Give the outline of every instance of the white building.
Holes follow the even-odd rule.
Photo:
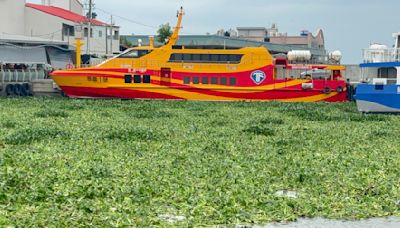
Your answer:
[[[237,29],[239,38],[241,38],[254,41],[263,42],[267,41],[268,33],[268,32],[267,28],[263,27],[238,27]]]
[[[108,24],[95,19],[91,19],[91,30],[89,34],[89,25],[87,17],[83,15],[83,4],[78,0],[43,0],[41,4],[26,3],[26,0],[0,0],[0,34],[16,35],[20,35],[51,40],[58,42],[63,41],[68,43],[73,46],[76,38],[82,38],[84,45],[82,48],[82,54],[95,54],[100,56],[104,56],[119,52],[119,27]],[[89,43],[87,37],[90,36]]]

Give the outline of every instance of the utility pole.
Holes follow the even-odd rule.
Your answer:
[[[113,17],[111,14],[111,19],[110,32],[111,36],[110,34],[110,41],[111,45],[110,43],[111,49],[111,53],[109,54],[113,55],[113,25],[114,25],[113,21]]]
[[[89,0],[89,4],[88,17],[88,26],[87,41],[87,45],[86,54],[90,55],[90,45],[91,29],[92,13],[92,9],[93,5],[92,0]]]
[[[108,44],[108,28],[109,27],[105,26],[105,39],[106,53],[107,59],[108,57],[109,52],[107,51],[109,51]]]

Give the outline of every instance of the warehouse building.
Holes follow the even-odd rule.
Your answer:
[[[256,47],[263,46],[267,48],[272,54],[286,54],[293,50],[310,50],[312,57],[311,61],[314,63],[325,63],[326,61],[327,52],[325,48],[317,47],[310,47],[307,45],[276,44],[270,42],[250,40],[239,37],[232,37],[213,35],[183,35],[179,37],[177,45],[179,46],[183,46],[186,48],[193,48],[228,49],[232,49],[244,47]],[[147,45],[149,42],[149,36],[133,35],[126,36],[121,36],[122,40],[124,40],[129,44],[126,46],[139,46],[139,42],[140,40],[142,45]],[[155,45],[160,46],[163,44],[158,42]],[[127,48],[124,45],[123,48]]]
[[[51,65],[55,68],[62,69],[69,67],[74,61],[74,53],[75,49],[74,44],[76,38],[83,38],[82,53],[88,56],[105,57],[119,52],[119,27],[111,25],[95,19],[92,19],[89,27],[89,21],[86,16],[83,16],[83,4],[78,0],[43,0],[41,4],[28,3],[24,0],[0,0],[0,61],[4,63],[10,62],[22,62],[26,60],[26,63],[39,62],[44,62]],[[8,55],[11,51],[14,55]]]

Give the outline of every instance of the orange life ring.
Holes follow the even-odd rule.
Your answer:
[[[74,65],[70,63],[66,65],[66,69],[73,69],[74,67]]]

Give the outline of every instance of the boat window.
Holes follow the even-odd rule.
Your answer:
[[[143,75],[143,83],[148,84],[152,83],[151,82],[151,76],[149,75]]]
[[[184,76],[183,81],[184,84],[190,84],[190,77],[188,76]]]
[[[150,53],[150,51],[148,50],[131,50],[127,51],[116,57],[119,58],[139,58],[146,55]]]
[[[199,54],[194,54],[193,53],[191,61],[192,60],[196,62],[202,61],[201,60],[201,55]]]
[[[183,54],[172,54],[170,58],[170,62],[171,61],[181,62],[183,59]]]
[[[380,84],[376,84],[378,85],[375,85],[375,90],[384,90],[384,85]]]
[[[211,84],[215,84],[214,85],[218,84],[218,78],[216,77],[212,77],[211,80]]]
[[[207,77],[202,77],[202,84],[209,84],[209,78]]]
[[[218,62],[219,60],[219,55],[210,55],[211,59],[211,62]]]
[[[220,81],[221,85],[227,85],[227,78],[225,77],[221,77]]]
[[[230,85],[236,85],[237,83],[237,79],[235,78],[230,78]]]
[[[183,61],[189,62],[190,60],[191,62],[191,57],[193,57],[189,54],[183,54]]]
[[[228,55],[220,55],[219,57],[221,62],[227,62],[228,60]]]
[[[237,55],[228,55],[229,62],[240,62],[241,56]]]
[[[132,83],[132,75],[125,75],[124,80],[125,78],[125,83],[128,83],[126,84],[131,83]]]
[[[201,61],[204,62],[210,62],[211,60],[210,55],[206,54],[202,54],[201,57]]]
[[[134,75],[134,80],[133,78],[134,83],[139,84],[137,83],[141,83],[141,75]]]
[[[200,82],[199,77],[194,77],[192,78],[193,84],[199,84]]]

